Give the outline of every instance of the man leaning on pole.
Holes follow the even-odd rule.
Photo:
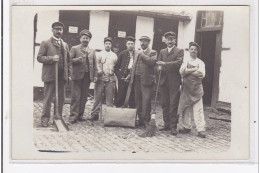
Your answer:
[[[44,93],[43,108],[41,120],[41,124],[43,127],[47,127],[50,119],[50,112],[52,99],[54,95],[55,91],[55,64],[58,63],[58,95],[59,105],[55,105],[55,107],[58,106],[58,113],[59,113],[58,117],[62,118],[62,113],[64,102],[64,90],[66,82],[68,82],[68,76],[69,70],[68,72],[69,56],[69,49],[67,44],[61,38],[64,29],[64,25],[60,22],[56,22],[52,24],[52,30],[53,36],[47,40],[43,41],[40,46],[39,52],[37,56],[37,61],[43,64],[42,71],[42,80],[44,83]]]
[[[160,90],[162,105],[163,113],[164,127],[159,130],[170,130],[173,135],[177,135],[177,130],[178,116],[177,112],[180,95],[181,75],[180,76],[179,70],[183,61],[184,51],[183,49],[180,49],[175,46],[176,42],[176,34],[171,31],[164,34],[165,40],[165,42],[167,46],[167,48],[161,50],[159,54],[157,64],[162,67],[160,83]]]

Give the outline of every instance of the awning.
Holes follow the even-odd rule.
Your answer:
[[[192,19],[192,15],[183,11],[181,12],[167,11],[151,10],[147,11],[149,10],[128,11],[127,10],[121,11],[113,10],[109,10],[109,12],[117,12],[122,13],[133,14],[141,16],[150,17],[165,18],[169,19],[182,21],[186,20],[190,20]]]

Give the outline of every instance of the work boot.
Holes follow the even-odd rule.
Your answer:
[[[81,122],[86,120],[82,118],[84,117],[82,116],[80,116],[76,119]]]
[[[41,126],[44,127],[48,127],[49,123],[48,125],[49,119],[45,118],[42,118],[41,121]]]
[[[93,115],[87,120],[94,121],[98,121],[99,117],[99,115]]]
[[[169,128],[171,127],[167,126],[164,125],[163,127],[158,130],[161,131],[169,131],[171,129]]]
[[[200,131],[199,133],[198,131],[198,137],[205,138],[206,138],[206,135],[204,131]]]
[[[176,128],[172,128],[171,131],[172,135],[176,136],[178,132],[177,132]]]
[[[70,118],[68,122],[70,123],[68,124],[73,124],[77,122],[77,119],[75,118]]]
[[[181,129],[179,129],[179,133],[181,133],[186,134],[191,132],[191,129],[183,128]]]

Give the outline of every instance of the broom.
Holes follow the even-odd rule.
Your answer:
[[[158,92],[160,81],[161,75],[161,71],[162,67],[160,66],[158,67],[159,71],[159,77],[157,86],[156,91],[155,99],[155,103],[152,113],[151,118],[149,124],[146,125],[146,129],[145,132],[140,135],[140,137],[150,137],[155,136],[157,127],[156,126],[155,118],[156,114],[156,107]]]
[[[55,113],[56,115],[54,117],[54,124],[59,132],[64,132],[69,130],[68,126],[66,124],[63,119],[61,115],[59,115],[59,111],[58,106],[59,106],[58,93],[58,62],[56,62],[55,67],[55,106],[56,104],[55,109]]]

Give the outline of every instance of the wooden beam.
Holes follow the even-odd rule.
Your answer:
[[[198,32],[212,31],[221,31],[222,29],[222,27],[220,26],[215,26],[211,27],[205,27],[197,29],[195,30]]]

